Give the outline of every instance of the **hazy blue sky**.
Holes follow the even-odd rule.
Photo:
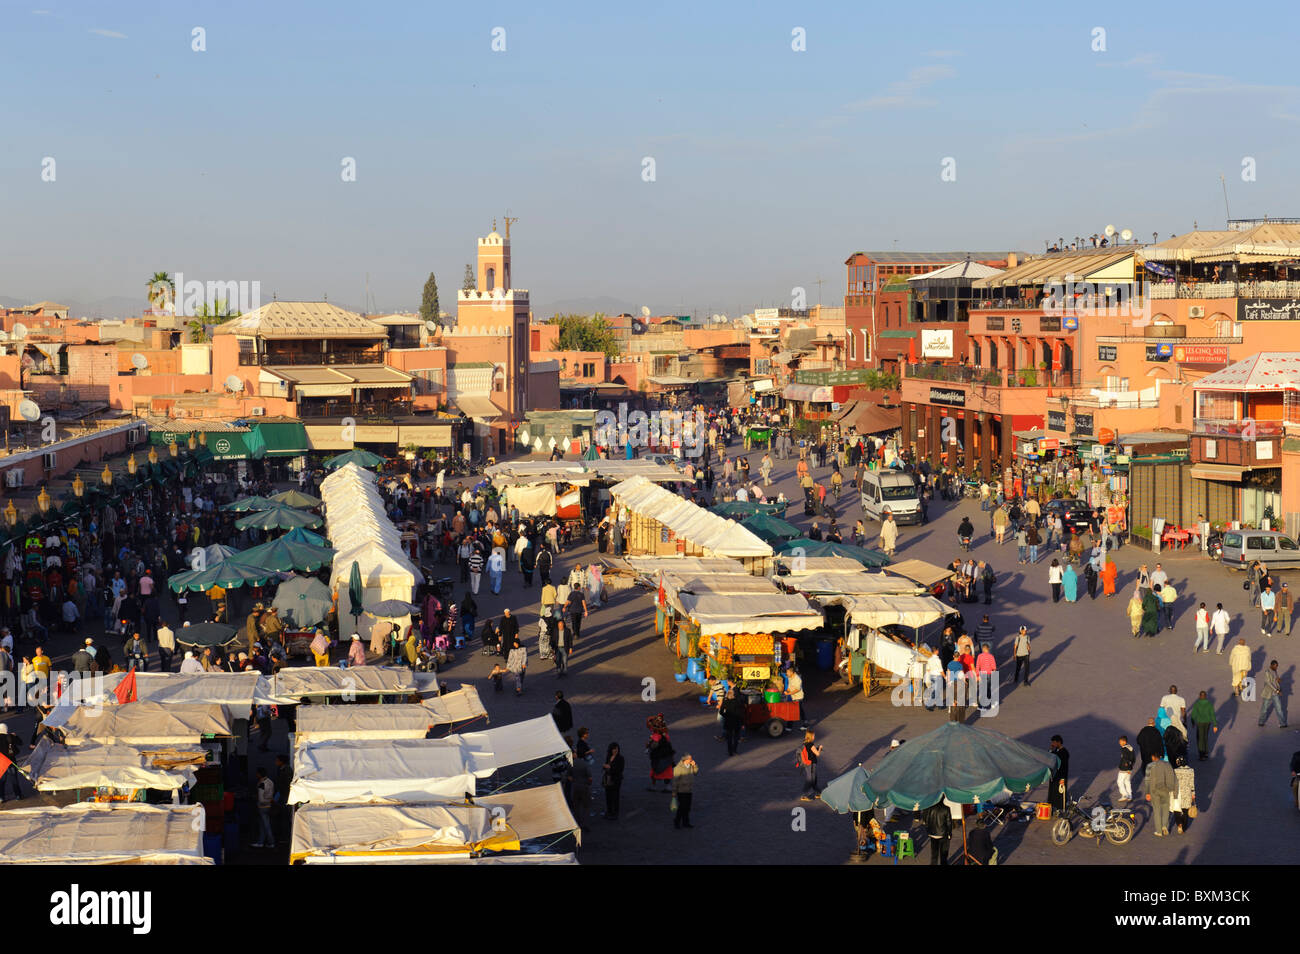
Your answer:
[[[343,2],[6,2],[0,12],[0,217],[0,297],[89,300],[144,295],[144,279],[158,268],[202,279],[261,280],[263,298],[319,298],[361,306],[366,272],[379,308],[415,307],[427,272],[435,270],[448,303],[492,218],[513,212],[514,278],[544,314],[553,302],[607,296],[659,310],[729,311],[785,302],[796,284],[831,304],[843,297],[843,259],[858,248],[1043,250],[1043,240],[1127,226],[1142,237],[1223,225],[1222,172],[1234,215],[1299,215],[1300,88],[1293,84],[1296,13],[1290,4],[856,4],[670,3],[577,5]],[[340,181],[342,158],[356,158],[357,181]],[[192,28],[205,28],[207,52],[191,51]],[[1241,181],[1244,156],[1256,159],[1257,182]],[[956,182],[940,181],[943,158],[956,159]],[[642,157],[655,158],[656,182],[642,181]],[[56,159],[56,182],[41,181],[43,158]],[[793,28],[806,30],[806,53],[791,50]],[[505,28],[506,52],[491,50],[493,28]],[[1105,28],[1106,52],[1093,52],[1093,28]]]

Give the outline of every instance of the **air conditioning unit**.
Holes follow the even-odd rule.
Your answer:
[[[1190,306],[1188,310],[1188,314],[1190,318],[1205,318],[1205,306]]]
[[[5,472],[5,486],[8,488],[17,488],[24,486],[25,472],[20,469],[12,469]]]
[[[127,432],[126,440],[127,446],[134,446],[139,443],[139,433],[137,429],[133,428]]]
[[[56,469],[57,465],[57,454],[53,452],[47,452],[42,455],[42,460],[43,466],[46,471],[52,471]]]
[[[266,412],[266,408],[263,406],[258,406],[250,409],[251,416],[265,416]]]

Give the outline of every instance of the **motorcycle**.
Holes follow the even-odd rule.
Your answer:
[[[1076,832],[1085,837],[1095,839],[1099,846],[1103,839],[1117,845],[1123,845],[1130,841],[1135,833],[1137,816],[1133,811],[1100,804],[1093,806],[1090,810],[1085,808],[1079,799],[1070,799],[1063,814],[1052,824],[1051,837],[1053,844],[1059,847],[1068,843]]]
[[[1207,536],[1206,545],[1206,552],[1208,557],[1213,560],[1218,560],[1222,557],[1223,543],[1223,535],[1217,531],[1213,531]]]

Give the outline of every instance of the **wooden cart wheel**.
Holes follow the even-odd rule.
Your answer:
[[[765,729],[770,738],[779,738],[785,733],[785,723],[779,718],[774,717],[768,720],[765,725]]]

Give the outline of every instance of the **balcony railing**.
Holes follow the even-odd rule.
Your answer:
[[[1249,440],[1281,437],[1285,435],[1286,423],[1279,421],[1261,421],[1202,418],[1195,418],[1193,434],[1201,436],[1222,437]],[[1247,430],[1253,426],[1253,431]]]
[[[1234,298],[1287,299],[1300,297],[1300,282],[1286,281],[1196,282],[1166,282],[1150,284],[1148,294],[1151,299],[1213,299]]]
[[[375,365],[384,363],[382,349],[370,349],[364,350],[354,349],[340,350],[336,349],[326,353],[281,353],[260,354],[253,352],[240,352],[238,362],[240,366],[291,366],[314,365]]]
[[[1010,370],[998,368],[982,368],[966,366],[924,365],[911,364],[905,367],[905,377],[954,383],[969,383],[995,387],[1012,387],[1016,388],[1037,387],[1080,387],[1081,377],[1079,370],[1055,371],[1029,368]]]

